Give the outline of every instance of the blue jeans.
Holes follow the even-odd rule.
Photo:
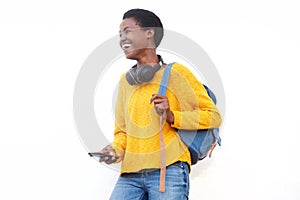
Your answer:
[[[181,162],[177,162],[173,164],[168,166],[167,165],[165,188],[165,192],[159,192],[160,174],[160,170],[145,170],[141,172],[137,173],[130,173],[122,174],[119,178],[111,195],[110,200],[187,200],[189,193],[189,167],[187,163]]]

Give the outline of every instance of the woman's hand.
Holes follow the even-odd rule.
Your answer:
[[[107,164],[111,164],[115,162],[119,159],[119,157],[116,153],[112,146],[111,145],[107,145],[107,146],[103,148],[100,152],[101,153],[108,155],[107,157],[101,157],[99,161],[101,162],[105,162]]]
[[[173,124],[174,122],[174,116],[171,110],[170,109],[169,102],[167,97],[159,94],[152,94],[152,97],[150,99],[150,105],[153,101],[154,102],[154,106],[156,110],[156,112],[160,115],[162,115],[165,111],[166,113],[166,120],[169,124]]]

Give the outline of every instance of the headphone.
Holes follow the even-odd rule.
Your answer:
[[[126,74],[126,78],[127,82],[131,85],[140,85],[140,84],[148,82],[152,80],[155,74],[161,67],[162,66],[158,63],[154,66],[152,67],[151,65],[147,64],[142,65],[138,67],[135,64]],[[159,62],[161,62],[163,65],[164,63],[162,57],[159,55],[157,55],[159,59]]]

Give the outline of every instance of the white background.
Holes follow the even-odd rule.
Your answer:
[[[117,177],[118,173],[88,157],[87,152],[79,137],[73,118],[73,92],[76,78],[84,61],[93,50],[106,40],[117,34],[123,13],[132,8],[144,8],[154,11],[161,19],[165,28],[181,33],[198,43],[208,54],[216,65],[222,79],[226,96],[226,112],[222,130],[223,146],[216,149],[212,158],[193,168],[191,179],[190,200],[204,199],[211,200],[224,199],[228,200],[281,199],[296,200],[300,199],[299,127],[299,101],[298,88],[299,84],[300,22],[299,6],[296,0],[274,1],[265,0],[239,1],[152,1],[60,1],[13,1],[0,2],[0,135],[0,199],[10,200],[25,199],[77,199],[108,199]]]

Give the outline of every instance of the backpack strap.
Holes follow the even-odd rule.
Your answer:
[[[160,85],[160,87],[158,93],[158,94],[166,96],[164,95],[166,95],[166,91],[168,86],[168,84],[171,68],[174,63],[175,62],[171,63],[167,64],[167,65],[164,70],[164,71]]]
[[[160,182],[159,191],[161,192],[165,192],[165,187],[166,169],[166,151],[163,136],[162,130],[163,122],[163,117],[161,114],[160,119],[160,146],[161,152],[160,171]],[[164,71],[160,85],[160,87],[158,93],[159,94],[165,96],[166,94],[169,78],[170,74],[170,70],[173,64],[174,63],[170,63],[165,67]]]

